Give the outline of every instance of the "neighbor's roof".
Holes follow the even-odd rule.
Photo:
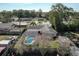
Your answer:
[[[27,21],[38,20],[45,20],[45,18],[41,18],[35,17],[37,18],[20,18],[21,21]]]
[[[40,29],[45,26],[43,25],[36,25],[34,26],[30,26],[26,29]]]
[[[21,21],[31,21],[33,19],[31,18],[20,18]]]
[[[9,44],[11,40],[2,40],[1,39],[0,44]]]
[[[15,22],[12,22],[13,24],[18,25],[27,25],[28,23],[24,21],[20,22],[19,21]]]
[[[10,28],[12,25],[12,23],[0,23],[0,29],[3,28],[1,29],[6,28]]]

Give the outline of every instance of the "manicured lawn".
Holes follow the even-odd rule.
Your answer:
[[[60,46],[59,42],[56,40],[55,41],[51,41],[50,43],[50,47],[53,48],[59,48]]]

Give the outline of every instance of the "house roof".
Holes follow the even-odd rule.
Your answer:
[[[0,23],[0,29],[7,29],[11,28],[12,24],[13,23]]]
[[[30,26],[26,29],[40,29],[45,26],[43,25],[36,25],[34,26]]]
[[[31,21],[33,19],[31,18],[20,18],[20,21]]]
[[[5,45],[9,44],[11,40],[1,40],[0,42],[1,46],[2,44]]]
[[[11,22],[16,25],[27,25],[28,23],[24,21],[19,22],[19,21],[15,22]],[[21,24],[19,24],[19,23],[20,23]]]
[[[41,21],[39,20],[45,20],[45,18],[41,18],[35,17],[37,18],[20,18],[20,21],[28,21],[37,20]]]
[[[57,33],[55,30],[47,26],[42,26],[44,25],[40,26],[34,26],[30,28],[28,28],[26,32],[23,34],[27,36],[28,35],[32,35],[33,36],[38,35],[38,31],[41,31],[44,35],[48,36],[52,36],[51,37],[56,35]]]

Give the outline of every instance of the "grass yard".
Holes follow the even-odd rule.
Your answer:
[[[59,42],[56,40],[55,41],[51,41],[50,43],[50,47],[53,48],[59,48],[60,46]]]

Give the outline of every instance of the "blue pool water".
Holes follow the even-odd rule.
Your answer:
[[[26,39],[27,43],[31,43],[33,41],[33,37],[32,38],[31,36],[27,37],[27,41]]]

